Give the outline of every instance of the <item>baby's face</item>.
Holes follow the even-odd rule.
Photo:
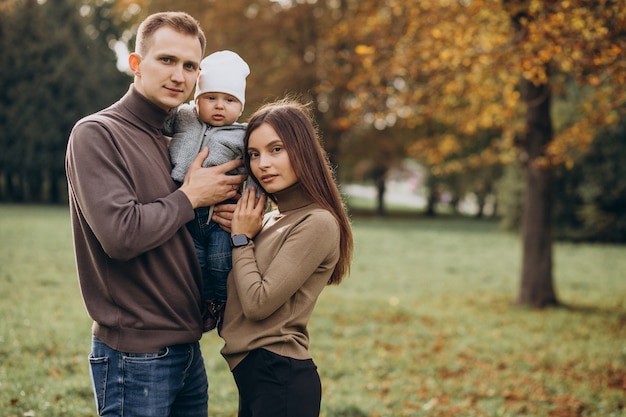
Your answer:
[[[204,122],[214,126],[222,126],[234,124],[242,113],[242,105],[240,101],[233,96],[225,93],[213,92],[208,92],[200,95],[196,100],[196,109],[200,119]]]

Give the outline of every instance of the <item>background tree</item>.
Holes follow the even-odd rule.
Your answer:
[[[21,1],[3,1],[0,5],[1,54],[0,59],[0,129],[1,163],[0,196],[1,200],[52,202],[64,202],[65,176],[63,162],[68,135],[74,123],[84,115],[108,105],[128,87],[129,78],[117,71],[115,56],[108,44],[109,35],[118,31],[107,19],[109,4],[105,3],[97,7],[66,0],[50,0],[43,2],[25,0]]]
[[[592,241],[614,243],[626,243],[626,222],[623,215],[626,210],[626,139],[626,118],[621,123],[616,126],[604,129],[598,133],[597,137],[590,145],[588,152],[580,156],[572,168],[561,167],[557,172],[556,211],[555,216],[558,236],[575,241]]]
[[[626,91],[621,87],[626,79],[625,46],[626,9],[622,1],[527,1],[483,0],[444,2],[431,0],[395,1],[391,0],[382,5],[374,1],[349,2],[362,16],[359,24],[351,25],[351,34],[358,46],[345,54],[362,65],[355,65],[352,103],[353,120],[364,120],[364,116],[376,111],[378,120],[388,120],[395,116],[416,127],[430,119],[446,127],[444,135],[436,132],[429,142],[441,155],[450,156],[451,142],[463,147],[471,146],[465,139],[473,140],[477,131],[485,129],[501,129],[503,134],[478,153],[482,161],[508,163],[519,159],[523,160],[526,181],[523,217],[523,236],[524,244],[519,303],[541,307],[557,303],[552,276],[552,187],[553,167],[561,163],[573,164],[575,155],[589,146],[597,128],[619,121],[618,107],[626,101]],[[560,90],[570,76],[594,89],[582,104],[583,111],[573,122],[554,133],[551,115],[551,94]],[[461,160],[446,160],[438,169],[443,173],[463,169],[472,160],[468,157]],[[392,49],[391,59],[378,60],[380,56],[389,57]],[[336,39],[342,39],[338,28]],[[385,36],[394,33],[392,40]]]
[[[133,25],[150,12],[182,8],[199,18],[209,38],[208,52],[225,48],[237,50],[251,65],[245,117],[260,104],[292,92],[312,101],[325,146],[335,166],[341,166],[344,178],[353,178],[366,167],[379,187],[379,213],[383,213],[384,181],[388,169],[408,155],[423,162],[432,172],[433,192],[443,187],[460,195],[465,192],[485,193],[499,174],[496,164],[523,163],[525,174],[535,169],[539,175],[556,172],[582,176],[574,165],[599,165],[598,159],[582,157],[599,131],[623,118],[624,87],[624,1],[584,2],[580,0],[547,1],[463,0],[393,0],[273,1],[269,0],[195,1],[148,0],[66,1],[0,0],[0,54],[3,88],[0,97],[0,147],[0,200],[63,201],[63,155],[68,131],[79,117],[105,106],[121,95],[131,79],[116,70],[112,46],[120,41],[132,47]],[[560,219],[563,212],[578,226],[604,223],[584,219],[582,212],[603,214],[605,209],[582,209],[574,215],[560,208],[570,202],[599,204],[599,195],[589,191],[603,183],[568,183],[574,194],[552,194],[566,201],[554,204]],[[533,88],[551,95],[536,95],[551,100],[549,111],[535,111],[539,126],[551,126],[553,133],[546,136],[537,158],[530,158],[530,144],[541,136],[532,134],[526,121],[526,109],[538,110],[535,101],[524,102]],[[545,203],[525,186],[529,203]],[[566,100],[571,107],[564,116],[555,103]],[[551,282],[547,272],[532,273],[541,282]],[[606,174],[598,180],[619,188]],[[552,250],[537,250],[538,256],[550,255]],[[613,224],[619,224],[619,210]],[[551,230],[548,223],[540,231]]]

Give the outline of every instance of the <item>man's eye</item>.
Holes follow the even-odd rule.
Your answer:
[[[167,57],[163,57],[162,59],[161,57],[162,62],[166,63],[170,63],[171,62],[171,58]]]

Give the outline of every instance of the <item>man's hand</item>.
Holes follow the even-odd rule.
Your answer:
[[[209,151],[205,146],[200,152],[190,166],[180,190],[187,196],[193,208],[210,206],[228,199],[235,198],[237,194],[238,189],[247,176],[245,175],[226,175],[226,173],[235,169],[243,164],[241,160],[233,160],[215,167],[202,168],[202,163],[208,155]]]

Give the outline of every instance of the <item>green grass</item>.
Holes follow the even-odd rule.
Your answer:
[[[351,276],[341,285],[324,290],[311,323],[312,351],[323,381],[323,417],[480,416],[626,416],[626,275],[626,246],[555,244],[555,283],[560,300],[568,307],[542,310],[526,309],[513,304],[518,288],[521,249],[518,237],[499,232],[496,223],[463,219],[354,219],[356,246]],[[87,362],[91,323],[84,310],[74,268],[68,212],[66,208],[0,205],[0,417],[45,416],[83,417],[95,415]],[[219,353],[222,343],[214,332],[204,336],[202,344],[210,382],[210,416],[235,416],[237,396],[232,377]]]

